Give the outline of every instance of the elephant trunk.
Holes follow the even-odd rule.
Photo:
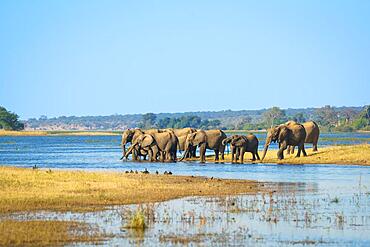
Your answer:
[[[263,154],[261,160],[261,161],[265,158],[269,145],[269,143],[266,143],[264,147]]]
[[[229,136],[228,138],[226,138],[222,140],[222,144],[226,146],[228,142],[229,143],[231,139]]]
[[[181,157],[179,161],[183,161],[187,155],[188,155],[189,151],[190,150],[186,149],[182,157]]]
[[[126,155],[126,143],[124,142],[122,142],[122,158],[120,159],[123,159]]]
[[[125,157],[127,159],[129,154],[131,153],[135,146],[136,145],[131,145],[125,153],[126,154],[122,157]]]

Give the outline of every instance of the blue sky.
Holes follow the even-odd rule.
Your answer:
[[[278,106],[283,108],[314,107],[328,104],[337,106],[370,104],[370,1],[172,1],[2,1],[0,3],[0,104],[17,113],[24,119],[29,117],[71,115],[102,115],[155,112],[175,112],[209,110],[244,109],[257,109]]]

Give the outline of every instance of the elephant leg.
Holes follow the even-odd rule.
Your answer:
[[[291,152],[289,153],[294,154],[295,146],[291,146]]]
[[[252,161],[255,161],[256,159],[255,154],[256,153],[252,152]]]
[[[261,160],[260,159],[258,152],[258,149],[256,149],[255,152],[255,154],[257,158],[257,160]]]
[[[223,146],[225,145],[221,146],[220,151],[221,155],[221,159],[224,160],[225,146]]]
[[[314,152],[318,151],[317,146],[317,141],[313,143],[313,150]]]
[[[291,148],[291,146],[288,146],[287,149],[287,154],[290,154]]]
[[[219,159],[219,151],[217,148],[215,151],[214,149],[215,155],[215,161],[218,161]]]
[[[280,148],[277,153],[278,158],[279,160],[284,159],[284,155],[283,153],[285,149],[286,151],[287,147],[287,146],[285,142],[283,142],[282,144],[281,142]]]
[[[199,149],[200,153],[200,161],[201,163],[205,163],[205,159],[206,161],[205,157],[206,149],[206,145],[201,145]]]
[[[307,154],[305,150],[304,144],[302,144],[302,149],[301,147],[304,158],[305,156],[306,158]]]
[[[244,160],[244,156],[245,152],[244,148],[241,148],[240,153],[240,163],[243,164]]]
[[[231,154],[231,158],[232,164],[234,162],[235,150],[235,148],[231,147],[230,148]]]
[[[236,147],[235,150],[236,148],[236,156],[235,161],[236,163],[239,159],[240,153],[240,148]]]

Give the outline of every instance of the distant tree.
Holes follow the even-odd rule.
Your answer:
[[[140,126],[141,128],[148,129],[154,127],[156,122],[156,115],[153,113],[147,113],[143,115],[142,114],[142,118]]]
[[[315,118],[317,122],[321,125],[330,127],[332,126],[336,126],[338,122],[338,116],[336,111],[330,105],[326,105],[325,107],[319,108],[315,110]]]
[[[39,121],[43,121],[48,119],[46,115],[42,115],[39,117]]]
[[[369,128],[370,124],[370,105],[366,105],[368,106],[365,106],[363,111],[361,111],[361,112],[356,120],[354,121],[353,126],[357,129],[365,129]]]
[[[11,130],[20,130],[24,129],[24,124],[19,121],[19,117],[17,114],[7,111],[6,108],[0,106],[0,129]]]
[[[299,112],[300,113],[296,113],[293,117],[293,120],[300,123],[306,122],[306,118],[305,118],[303,113]]]
[[[286,115],[284,110],[282,110],[278,107],[273,107],[264,112],[263,114],[263,118],[267,125],[273,126],[277,124],[279,124],[285,121],[286,121]]]
[[[159,128],[173,128],[171,127],[170,127],[170,123],[171,119],[168,117],[164,117],[166,118],[160,119],[158,120],[157,124]]]

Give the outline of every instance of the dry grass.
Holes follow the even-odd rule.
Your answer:
[[[369,166],[370,164],[370,144],[359,144],[361,145],[339,146],[325,147],[319,148],[319,152],[313,152],[311,148],[307,149],[306,150],[308,157],[295,157],[297,150],[296,149],[294,154],[287,155],[285,150],[283,160],[277,160],[277,150],[268,150],[265,158],[262,163],[294,164],[331,164],[352,165],[350,164]],[[251,157],[252,157],[250,153],[246,153],[244,159],[244,163],[250,162]],[[225,162],[231,162],[231,155],[225,155]],[[208,157],[207,160],[212,161],[213,157]],[[262,156],[262,152],[259,152],[260,156]]]
[[[188,196],[203,195],[230,195],[244,193],[254,193],[265,190],[260,183],[254,181],[223,179],[210,179],[202,177],[176,176],[164,175],[128,174],[113,172],[56,171],[49,172],[45,170],[8,167],[0,167],[0,213],[23,211],[44,210],[69,211],[86,211],[101,210],[107,206],[162,201]]]
[[[0,130],[0,136],[43,136],[47,135],[47,131],[16,131],[4,130]]]
[[[0,136],[52,136],[101,136],[116,135],[120,135],[123,133],[119,132],[99,131],[16,131],[4,130],[0,130]]]
[[[28,221],[4,220],[6,221],[0,221],[0,246],[59,246],[79,242],[88,242],[97,244],[108,237],[101,233],[96,229],[87,224],[73,221],[44,221],[40,220]]]

